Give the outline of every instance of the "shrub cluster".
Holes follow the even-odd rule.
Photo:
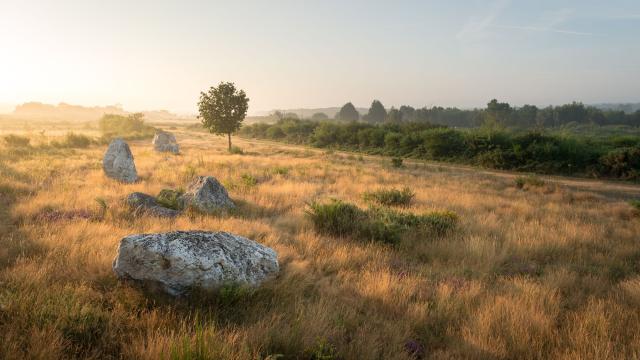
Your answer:
[[[17,148],[22,147],[26,147],[30,146],[30,138],[28,137],[12,134],[10,134],[5,136],[4,135],[3,139],[6,145],[10,147],[15,147]]]
[[[496,129],[479,128],[475,129],[454,129],[422,123],[386,123],[377,125],[359,122],[343,123],[326,121],[320,122],[292,119],[285,119],[273,124],[258,123],[241,128],[241,136],[276,140],[325,148],[361,151],[373,154],[443,161],[451,161],[482,166],[490,168],[545,173],[610,177],[633,180],[640,180],[640,137],[632,136],[600,138],[581,135],[564,135],[535,130],[520,132]]]
[[[68,132],[65,136],[61,141],[52,141],[51,146],[59,148],[86,148],[90,146],[93,142],[93,140],[87,136],[80,134],[76,134],[72,132]]]
[[[544,181],[538,177],[533,175],[530,175],[526,176],[520,176],[515,178],[515,184],[517,188],[522,189],[526,187],[524,186],[535,187],[539,187],[544,185]]]
[[[327,203],[314,202],[310,204],[307,214],[312,221],[316,230],[321,233],[337,236],[349,237],[363,241],[375,241],[390,244],[395,244],[399,242],[403,234],[410,230],[424,234],[441,235],[452,229],[457,221],[457,216],[450,212],[434,212],[421,215],[400,212],[385,208],[371,208],[363,210],[352,204],[334,199]]]
[[[141,113],[136,113],[131,115],[126,116],[111,114],[106,114],[99,120],[99,127],[103,135],[103,140],[107,142],[116,137],[120,137],[129,140],[152,138],[155,135],[156,129],[144,123],[144,115]]]
[[[406,187],[401,190],[395,189],[382,189],[374,191],[367,191],[363,194],[363,198],[365,201],[375,203],[379,205],[386,206],[408,206],[411,202],[415,196],[415,194],[412,190]]]

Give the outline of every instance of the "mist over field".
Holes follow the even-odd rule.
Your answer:
[[[564,1],[298,1],[58,1],[27,0],[0,3],[0,301],[0,359],[321,359],[635,359],[640,357],[640,123],[640,3],[630,0],[604,2]]]

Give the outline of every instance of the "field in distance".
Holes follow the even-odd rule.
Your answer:
[[[107,146],[94,144],[84,149],[56,148],[23,150],[0,147],[0,354],[0,358],[107,358],[158,359],[387,359],[518,358],[611,359],[640,357],[640,216],[629,200],[640,197],[640,186],[624,183],[527,176],[413,161],[395,168],[388,159],[233,138],[243,153],[228,154],[225,139],[179,126],[173,130],[181,147],[181,155],[156,154],[148,140],[129,141],[141,180],[128,186],[104,177],[100,162]],[[126,235],[174,230],[224,230],[250,238],[278,251],[280,276],[254,291],[232,288],[215,296],[200,294],[178,300],[152,294],[117,280],[111,268],[119,240]],[[370,208],[372,191],[408,188],[415,196],[394,211],[404,214],[451,212],[457,217],[456,225],[444,232],[403,234],[395,245],[361,240],[356,236],[336,236],[318,232],[308,214],[311,202],[338,199],[362,209]],[[212,175],[223,183],[240,209],[224,217],[187,213],[173,220],[133,215],[122,202],[128,193],[139,191],[156,195],[164,188],[184,188],[195,175]],[[35,141],[46,141],[47,132],[32,134]]]

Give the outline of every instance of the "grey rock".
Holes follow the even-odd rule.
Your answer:
[[[229,196],[226,190],[218,180],[210,176],[198,176],[189,186],[187,190],[180,198],[181,203],[185,206],[191,206],[205,213],[212,213],[222,209],[226,209],[235,208],[235,205]]]
[[[153,216],[162,217],[173,218],[179,215],[181,213],[179,211],[172,209],[166,208],[160,205],[153,196],[143,193],[139,192],[135,192],[128,195],[126,199],[127,205],[134,209],[134,213],[137,214],[145,213]]]
[[[257,286],[278,273],[279,269],[276,252],[272,249],[240,236],[225,232],[183,231],[165,233],[129,235],[121,240],[118,252],[113,264],[113,270],[120,279],[131,279],[145,283],[159,284],[163,290],[172,295],[179,295],[191,288],[202,288],[208,290],[215,290],[226,284],[239,284],[251,286]]]
[[[134,183],[138,178],[133,156],[127,143],[123,139],[117,138],[110,143],[103,159],[103,168],[106,175],[111,178],[127,183]]]
[[[159,152],[170,152],[175,154],[179,154],[179,145],[177,144],[175,136],[172,133],[160,130],[155,134],[152,143],[154,145],[154,149]]]

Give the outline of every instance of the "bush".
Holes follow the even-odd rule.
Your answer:
[[[544,181],[538,177],[533,175],[530,175],[526,176],[520,176],[515,178],[515,184],[517,188],[522,189],[526,187],[524,186],[535,187],[540,187],[544,185]]]
[[[328,203],[321,204],[316,202],[310,204],[307,214],[311,219],[317,232],[337,236],[345,236],[364,241],[374,241],[391,244],[395,244],[399,242],[403,234],[408,232],[415,233],[441,235],[452,229],[457,222],[457,216],[451,212],[436,212],[420,215],[399,212],[387,209],[373,208],[365,211],[352,204],[333,199]]]
[[[234,154],[243,155],[244,153],[244,151],[239,147],[234,145],[230,148],[229,153]]]
[[[382,189],[370,192],[368,191],[363,194],[363,199],[368,202],[372,202],[376,203],[380,205],[389,206],[408,206],[411,202],[415,196],[415,194],[412,190],[406,187],[401,190],[395,189],[387,189],[389,190]]]
[[[131,115],[127,116],[111,114],[106,114],[99,120],[99,127],[103,135],[103,139],[107,142],[114,138],[119,137],[130,140],[139,139],[151,138],[155,135],[156,129],[144,123],[144,115],[141,113],[136,113]]]
[[[394,157],[396,158],[392,158],[391,163],[394,168],[399,168],[403,166],[403,159],[398,157]]]
[[[57,142],[55,141],[51,143],[52,146],[62,148],[86,148],[91,145],[92,141],[89,137],[81,134],[76,134],[72,132],[68,132],[65,136],[62,142]]]
[[[170,189],[161,190],[156,199],[159,204],[167,208],[178,210],[182,210],[184,206],[183,202],[180,200],[180,196],[184,194],[184,191],[181,189],[176,190]]]
[[[26,147],[30,146],[30,138],[23,136],[11,134],[6,136],[3,139],[6,145],[10,147]]]

